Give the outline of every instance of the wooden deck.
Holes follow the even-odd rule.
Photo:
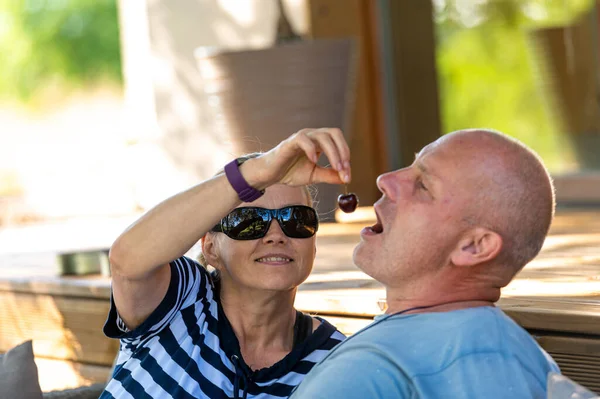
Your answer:
[[[103,337],[101,329],[107,315],[111,281],[101,276],[78,277],[58,277],[55,253],[46,251],[35,253],[7,253],[0,257],[0,352],[28,339],[33,339],[43,388],[50,389],[106,380],[119,343]],[[600,210],[562,210],[558,214],[541,254],[525,268],[503,293],[499,306],[540,340],[556,359],[560,359],[562,370],[600,391],[600,253]],[[343,332],[351,334],[369,323],[373,316],[382,312],[385,294],[381,285],[353,266],[351,258],[352,250],[359,240],[358,231],[372,222],[324,224],[318,233],[318,251],[315,269],[307,281],[300,287],[296,303],[299,309],[322,315],[334,322]],[[60,370],[63,385],[58,385],[54,375]],[[582,373],[581,364],[589,366]]]

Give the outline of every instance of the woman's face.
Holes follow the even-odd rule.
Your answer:
[[[221,233],[209,233],[206,238],[205,247],[205,255],[211,264],[220,271],[222,283],[226,290],[229,285],[241,288],[280,291],[288,291],[297,287],[307,278],[312,269],[316,253],[316,235],[309,238],[291,238],[285,235],[277,221],[273,219],[265,236],[254,240],[234,240]],[[277,209],[291,205],[311,205],[309,197],[305,189],[300,187],[292,187],[284,185],[275,185],[268,188],[262,197],[251,203],[244,203],[239,206],[252,206],[273,209]]]

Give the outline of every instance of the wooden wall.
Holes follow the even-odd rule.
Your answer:
[[[39,372],[41,387],[45,391],[69,388],[107,381],[119,347],[119,341],[110,339],[103,335],[102,328],[108,314],[109,302],[107,298],[89,298],[77,296],[46,294],[31,292],[14,292],[1,290],[0,295],[0,353],[5,352],[11,348],[27,340],[33,340],[33,347]]]

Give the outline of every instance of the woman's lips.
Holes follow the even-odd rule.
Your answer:
[[[290,256],[275,254],[277,255],[267,255],[256,259],[255,261],[261,263],[271,265],[284,265],[293,262],[293,258],[289,257]]]

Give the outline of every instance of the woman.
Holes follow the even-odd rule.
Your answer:
[[[293,308],[297,288],[307,277],[313,267],[318,220],[306,186],[315,183],[343,184],[350,181],[349,149],[339,129],[305,129],[291,136],[270,151],[242,162],[233,161],[225,167],[225,172],[168,199],[151,210],[130,227],[116,240],[111,249],[112,293],[111,308],[104,331],[107,336],[121,339],[121,347],[113,376],[101,398],[227,398],[234,397],[279,398],[289,396],[316,362],[345,337],[323,319],[304,315]],[[203,258],[217,270],[216,278],[184,254],[201,238]],[[322,152],[335,168],[323,168],[316,164]]]

